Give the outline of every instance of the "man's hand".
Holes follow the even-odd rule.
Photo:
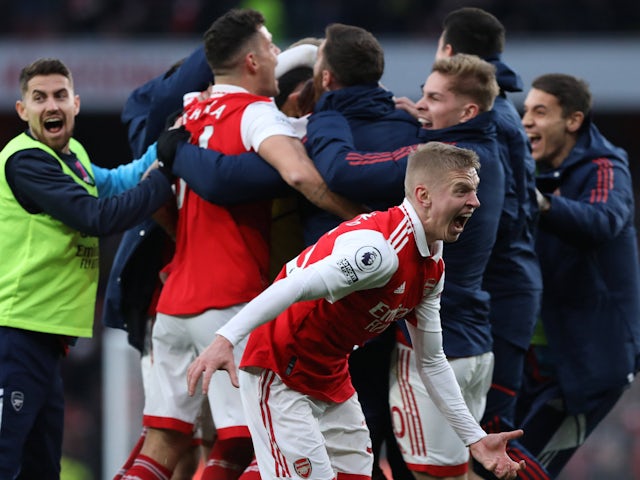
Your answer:
[[[551,204],[549,199],[544,195],[536,188],[536,197],[539,208],[542,213],[548,212],[551,207]]]
[[[194,395],[197,383],[199,382],[201,376],[203,377],[202,386],[202,393],[207,394],[212,375],[218,370],[225,370],[228,372],[231,382],[235,387],[239,386],[233,354],[233,345],[223,336],[217,335],[214,340],[191,364],[188,368],[187,375],[188,392],[190,396]]]
[[[170,175],[172,173],[172,169],[178,144],[182,142],[186,142],[190,139],[190,134],[182,125],[181,127],[169,129],[161,133],[157,141],[157,157],[160,164],[160,168]]]
[[[159,169],[159,163],[157,159],[155,161],[151,163],[147,169],[143,174],[141,178],[141,180],[143,180],[147,178],[149,176],[150,172],[156,169]]]
[[[514,430],[514,431],[489,434],[485,437],[469,446],[470,451],[472,456],[484,466],[488,470],[501,479],[513,479],[517,478],[518,472],[525,469],[526,465],[524,461],[516,462],[509,457],[506,452],[506,446],[509,441],[520,437],[524,434],[522,430]]]
[[[413,101],[407,97],[394,97],[396,109],[405,111],[415,118],[418,119],[418,111]]]

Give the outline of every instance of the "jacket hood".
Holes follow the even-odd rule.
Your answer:
[[[579,136],[575,146],[562,164],[560,168],[563,169],[585,161],[590,161],[595,158],[604,157],[611,159],[616,159],[628,166],[628,157],[627,152],[623,149],[614,145],[602,135],[593,122],[589,122],[588,128],[583,131]]]
[[[456,143],[468,141],[479,142],[481,138],[488,140],[497,139],[497,131],[495,118],[496,112],[492,110],[480,114],[466,122],[457,124],[443,129],[426,129],[422,128],[419,133],[419,136],[422,141],[442,141],[443,137],[448,142],[456,142]]]
[[[495,66],[497,82],[501,90],[508,92],[519,92],[523,90],[523,82],[521,76],[501,61],[501,57],[498,53],[497,55],[485,58],[485,60]]]
[[[388,115],[396,109],[393,97],[393,93],[380,87],[376,84],[370,84],[347,87],[337,90],[326,92],[321,96],[316,105],[315,111],[332,110],[340,111],[345,117],[352,118],[365,117],[369,119]]]

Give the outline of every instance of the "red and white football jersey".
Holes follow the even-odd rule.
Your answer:
[[[330,293],[328,298],[294,303],[274,320],[260,326],[251,333],[240,367],[260,367],[275,371],[290,388],[324,401],[343,402],[354,393],[348,370],[348,357],[356,345],[360,346],[386,329],[394,321],[405,318],[415,324],[418,320],[414,311],[419,306],[420,322],[436,322],[435,329],[439,328],[439,299],[443,284],[444,264],[442,258],[442,241],[428,246],[423,228],[412,206],[406,200],[402,206],[392,208],[387,211],[365,214],[343,223],[320,238],[316,244],[308,248],[284,267],[280,274],[280,279],[298,268],[317,268]],[[324,261],[314,266],[320,259]]]
[[[224,308],[251,300],[268,285],[269,235],[271,216],[271,201],[255,202],[226,207],[209,203],[193,192],[185,182],[179,181],[177,195],[179,211],[175,254],[171,262],[164,270],[169,274],[158,303],[158,312],[170,315],[184,315],[197,314],[211,308]],[[192,143],[230,155],[240,154],[251,150],[251,145],[272,134],[290,134],[291,126],[279,127],[280,112],[273,105],[273,122],[261,121],[269,132],[252,132],[253,138],[243,138],[242,128],[244,115],[248,107],[257,102],[270,106],[272,99],[254,95],[235,87],[216,85],[209,99],[202,101],[193,100],[185,109],[185,127],[192,135]]]

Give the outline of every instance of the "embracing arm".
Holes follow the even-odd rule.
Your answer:
[[[633,213],[633,192],[629,170],[620,161],[600,158],[592,161],[588,166],[589,170],[581,191],[576,198],[568,198],[555,192],[542,196],[548,203],[548,209],[541,208],[540,229],[552,232],[571,244],[598,243],[615,238],[627,224]]]
[[[187,143],[181,143],[177,149],[172,171],[177,176],[183,179],[193,191],[207,201],[221,205],[225,205],[270,199],[287,195],[292,191],[277,171],[256,153],[246,153],[238,155],[224,155],[213,150],[203,148]]]
[[[140,158],[112,169],[108,169],[93,165],[94,178],[100,197],[106,197],[119,194],[135,186],[141,179],[145,172],[156,159],[156,147],[153,143]]]
[[[329,190],[298,140],[284,135],[274,135],[262,141],[257,154],[251,152],[238,155],[227,155],[184,142],[177,146],[172,172],[186,182],[193,191],[207,201],[221,205],[226,205],[280,197],[291,193],[291,188],[298,190],[314,203],[345,218],[351,218],[364,210],[338,197]]]
[[[324,111],[310,115],[307,127],[306,148],[315,165],[330,189],[355,201],[370,202],[377,200],[391,200],[395,203],[402,200],[404,193],[404,178],[408,156],[418,145],[403,147],[394,151],[380,152],[365,152],[356,150],[348,121],[337,111]]]
[[[355,204],[343,197],[331,191],[307,154],[302,144],[298,139],[283,135],[273,135],[262,141],[258,150],[259,155],[277,170],[287,184],[300,192],[311,202],[317,206],[344,219],[350,219],[365,211],[364,207]]]
[[[417,119],[419,118],[419,113],[415,102],[411,99],[407,97],[394,97],[395,104],[397,109],[405,111],[413,117]]]
[[[44,212],[57,219],[74,229],[89,235],[102,236],[124,231],[146,219],[172,195],[170,182],[160,170],[152,171],[148,178],[140,182],[134,187],[118,195],[102,198],[97,198],[88,193],[86,189],[64,172],[57,161],[48,155],[36,150],[22,152],[13,156],[7,163],[7,176],[13,193],[26,210],[32,213]]]
[[[213,74],[205,58],[204,47],[200,46],[189,55],[175,71],[169,75],[165,74],[161,80],[157,82],[153,89],[146,121],[145,144],[149,145],[155,141],[165,127],[168,116],[183,107],[183,94],[191,92],[199,92],[205,90],[213,80]]]

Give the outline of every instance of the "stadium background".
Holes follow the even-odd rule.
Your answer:
[[[56,56],[70,65],[82,103],[75,136],[84,143],[96,164],[112,167],[131,158],[125,132],[119,120],[119,112],[129,92],[191,51],[213,19],[234,6],[251,6],[264,12],[276,42],[283,48],[302,36],[321,36],[327,23],[340,22],[362,26],[376,35],[385,49],[387,65],[383,83],[397,94],[416,99],[433,57],[442,18],[448,11],[463,6],[479,6],[495,14],[507,26],[506,62],[522,75],[527,89],[535,75],[559,71],[583,77],[591,86],[594,99],[594,119],[606,137],[628,150],[638,202],[640,186],[640,4],[637,0],[482,0],[465,2],[456,0],[258,0],[242,2],[223,0],[0,0],[0,141],[3,145],[24,128],[13,108],[19,93],[17,78],[21,67],[41,56]],[[99,322],[101,297],[97,305],[94,339],[80,341],[65,363],[66,415],[63,479],[111,479],[139,432],[142,400],[137,353],[127,345],[123,332],[103,329]],[[636,382],[611,414],[578,453],[562,475],[562,480],[640,479],[640,388]],[[102,240],[102,287],[120,237],[116,236]],[[524,95],[511,96],[520,110]]]

